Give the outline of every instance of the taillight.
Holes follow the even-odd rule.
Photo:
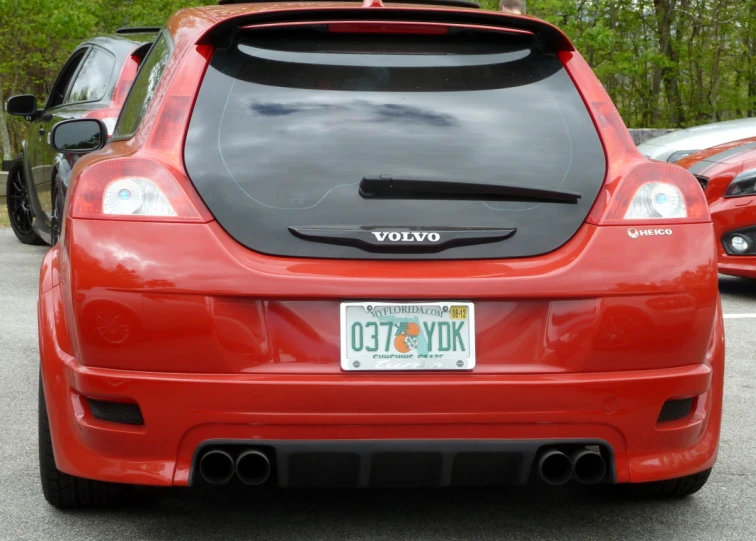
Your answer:
[[[154,160],[142,158],[115,158],[97,162],[82,171],[74,184],[70,211],[72,218],[88,218],[139,221],[208,222],[209,218],[205,209],[196,205],[182,188],[181,183],[167,167]]]
[[[176,216],[175,210],[164,194],[152,180],[136,177],[127,177],[112,181],[106,186],[103,197],[102,206],[103,214],[130,216]]]
[[[183,171],[184,167],[182,159],[184,141],[189,121],[199,87],[203,78],[213,50],[211,46],[205,45],[199,45],[190,49],[170,82],[155,119],[146,146],[146,150],[158,154],[161,160],[169,161],[171,166]]]
[[[70,215],[74,218],[144,221],[193,222],[204,223],[213,220],[212,216],[194,190],[186,175],[183,163],[183,143],[195,97],[211,55],[212,47],[202,45],[191,48],[168,83],[162,100],[154,117],[145,116],[143,126],[149,128],[149,138],[140,152],[131,157],[105,159],[85,167],[78,176],[72,188]]]
[[[707,202],[698,182],[688,171],[669,163],[646,162],[638,164],[628,164],[627,169],[611,192],[605,186],[602,195],[605,199],[595,204],[587,221],[597,225],[624,224],[635,222],[642,224],[706,222],[710,220]]]
[[[682,194],[677,187],[665,182],[649,182],[640,187],[631,201],[625,216],[626,219],[676,218],[682,218],[687,217],[687,208]]]
[[[564,51],[559,53],[559,57],[581,95],[593,119],[604,148],[607,160],[606,178],[598,197],[587,218],[587,222],[598,225],[627,224],[634,222],[641,224],[706,222],[710,220],[706,199],[695,177],[687,171],[671,163],[649,162],[639,153],[620,116],[603,87],[583,58],[575,51]]]

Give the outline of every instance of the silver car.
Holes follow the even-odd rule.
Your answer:
[[[731,142],[737,140],[756,136],[756,118],[746,118],[709,124],[673,132],[647,141],[637,146],[640,152],[649,158],[662,161],[675,162],[696,151]]]

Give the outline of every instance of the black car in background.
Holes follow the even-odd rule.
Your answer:
[[[10,114],[24,117],[28,122],[28,132],[22,147],[22,153],[11,163],[7,181],[7,200],[11,226],[18,239],[25,244],[55,244],[59,236],[69,176],[75,157],[58,154],[50,145],[48,136],[54,125],[61,121],[82,118],[97,118],[103,121],[111,133],[121,108],[142,61],[157,35],[159,28],[130,28],[117,31],[115,35],[90,39],[77,47],[64,65],[43,108],[39,108],[35,97],[29,94],[10,97],[5,110]]]

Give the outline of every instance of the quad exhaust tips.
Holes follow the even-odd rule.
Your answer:
[[[535,471],[544,482],[553,486],[563,485],[574,477],[577,482],[586,485],[592,485],[600,483],[606,479],[609,466],[598,447],[594,445],[577,445],[569,443],[560,448],[546,447],[540,449],[533,464]],[[271,476],[271,463],[265,452],[254,448],[247,448],[237,453],[232,451],[234,456],[225,450],[213,448],[200,453],[197,472],[206,483],[214,485],[222,485],[228,483],[235,476],[244,484],[254,486],[265,484]]]
[[[244,483],[248,485],[261,485],[268,479],[271,469],[269,460],[265,454],[257,450],[247,450],[240,454],[236,461],[236,473],[238,478]]]
[[[553,448],[545,448],[537,457],[535,466],[540,478],[549,485],[557,486],[565,484],[574,476],[577,481],[585,485],[591,485],[599,483],[605,478],[607,470],[606,462],[599,451],[587,448],[577,449],[573,451],[568,455],[563,452]]]
[[[214,485],[221,485],[230,481],[234,474],[235,469],[233,460],[230,454],[221,450],[210,450],[202,455],[199,464],[200,473],[203,479],[207,482]]]
[[[226,484],[233,478],[234,474],[244,483],[248,485],[260,485],[266,482],[271,472],[271,466],[268,457],[261,451],[252,449],[244,451],[235,459],[227,452],[216,448],[203,453],[199,462],[199,472],[203,480],[209,484],[218,485]]]

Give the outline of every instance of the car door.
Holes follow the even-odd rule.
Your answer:
[[[92,46],[88,51],[67,88],[62,103],[47,111],[43,120],[42,130],[49,135],[56,123],[66,120],[80,118],[92,111],[106,106],[108,94],[116,63],[116,59],[113,54],[97,46]],[[43,148],[45,179],[39,186],[38,191],[44,212],[48,217],[52,215],[53,202],[52,191],[53,172],[56,153],[49,144],[49,137],[45,137]]]
[[[82,61],[91,48],[87,44],[78,48],[69,58],[51,89],[45,108],[30,124],[25,152],[28,156],[29,174],[32,183],[28,183],[31,202],[36,217],[41,218],[45,226],[49,223],[49,196],[43,197],[45,191],[49,192],[50,180],[50,169],[46,158],[47,136],[49,129],[49,121],[52,117],[51,111],[55,111],[63,102],[71,82]]]

